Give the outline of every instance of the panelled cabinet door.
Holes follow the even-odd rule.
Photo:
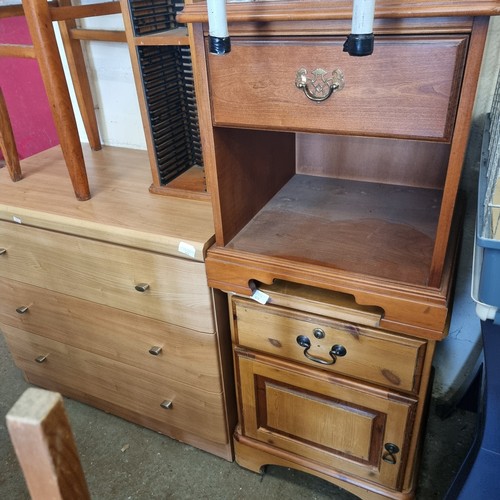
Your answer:
[[[298,368],[286,362],[258,355],[236,347],[237,372],[239,380],[242,434],[246,436],[279,448],[292,454],[397,490],[401,485],[415,410],[417,405],[417,400],[333,376],[314,369]]]

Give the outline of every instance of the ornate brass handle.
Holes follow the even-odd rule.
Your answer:
[[[319,68],[311,71],[312,77],[307,76],[308,71],[304,68],[297,70],[295,84],[297,88],[302,89],[307,98],[315,102],[321,102],[327,100],[334,92],[342,90],[345,84],[343,72],[339,69],[333,70],[329,78],[326,70]]]
[[[332,359],[330,360],[326,360],[313,356],[308,352],[311,347],[311,343],[308,337],[303,335],[299,335],[296,339],[296,341],[300,346],[304,348],[303,355],[310,360],[320,364],[327,365],[331,365],[335,363],[338,357],[346,356],[347,352],[345,347],[339,344],[333,345],[329,352],[329,354]]]

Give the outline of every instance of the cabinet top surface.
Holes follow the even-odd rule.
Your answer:
[[[249,0],[228,0],[227,12],[229,21],[247,21],[268,20],[280,21],[291,20],[350,19],[352,15],[352,0]],[[500,15],[500,0],[445,0],[441,1],[431,0],[377,0],[375,7],[375,18],[382,18],[423,17]],[[187,4],[183,12],[178,16],[179,22],[207,22],[206,2],[197,2],[192,4]]]
[[[151,183],[147,152],[106,146],[101,151],[93,152],[84,144],[85,160],[92,198],[84,202],[76,200],[59,145],[22,161],[23,180],[15,183],[11,181],[6,168],[0,169],[0,220],[20,223],[144,249],[203,262],[207,249],[214,240],[213,218],[210,204],[206,202],[152,194],[147,190]]]

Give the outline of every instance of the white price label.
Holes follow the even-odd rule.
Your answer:
[[[178,246],[178,251],[192,258],[194,258],[196,253],[196,250],[194,246],[184,242],[180,242]]]
[[[268,302],[270,297],[266,294],[263,292],[259,290],[255,290],[251,298],[257,302],[264,305],[265,304]]]

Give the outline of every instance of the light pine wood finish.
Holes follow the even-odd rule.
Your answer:
[[[3,326],[3,332],[17,366],[24,371],[29,382],[31,372],[38,377],[66,384],[81,392],[88,392],[93,396],[114,405],[123,407],[138,416],[143,415],[176,428],[221,444],[227,442],[228,437],[224,424],[224,402],[222,393],[210,393],[189,385],[168,378],[160,372],[151,373],[109,358],[101,357],[90,352],[7,326]],[[172,408],[164,408],[160,405],[165,401],[172,401]],[[45,357],[43,361],[35,361],[41,357]]]
[[[241,431],[244,436],[338,470],[396,489],[401,485],[401,473],[405,469],[406,451],[396,453],[394,464],[383,460],[385,443],[395,443],[400,450],[407,450],[408,430],[412,426],[416,400],[389,393],[324,374],[257,354],[248,355],[245,350],[236,349],[237,374],[242,412]]]
[[[239,421],[235,434],[236,459],[239,464],[257,472],[266,464],[275,464],[299,469],[317,475],[351,491],[363,498],[414,498],[417,463],[435,343],[400,336],[350,323],[339,323],[336,319],[337,308],[332,297],[323,292],[313,293],[307,290],[296,294],[297,286],[284,285],[264,288],[270,296],[271,305],[275,300],[286,302],[295,309],[259,304],[236,296],[230,297],[233,341],[235,355]],[[306,360],[299,360],[293,350],[297,336],[307,334],[311,341],[313,354],[320,358],[322,342],[333,343],[330,334],[340,339],[343,331],[347,355],[337,357],[335,364],[328,366]],[[401,447],[395,441],[384,441],[378,432],[390,429],[393,423],[402,433],[399,438],[406,443]],[[397,467],[381,459],[387,450],[380,440],[398,445],[400,451],[395,454]],[[390,409],[377,398],[389,398],[395,413],[389,418],[384,417],[382,427],[375,423],[381,417],[379,413]],[[408,372],[408,386],[387,375],[397,373]],[[391,352],[377,356],[377,343],[384,342]],[[319,326],[325,333],[325,340],[315,338],[312,330]],[[372,371],[372,363],[387,362],[389,372],[380,366]],[[352,361],[359,366],[351,371],[347,365]],[[375,464],[369,465],[367,456],[375,457]],[[334,417],[332,424],[325,427],[324,421]],[[313,316],[310,311],[321,311],[322,316]],[[290,295],[288,302],[283,299],[288,291]],[[342,452],[343,445],[350,451],[346,454]],[[372,427],[365,419],[374,419]],[[354,450],[358,450],[359,456],[353,457]],[[355,444],[346,442],[351,438],[355,440]]]
[[[207,250],[213,241],[214,228],[210,205],[205,202],[154,196],[147,191],[150,181],[147,153],[143,151],[105,146],[101,151],[93,152],[84,144],[85,159],[93,198],[84,204],[76,203],[72,192],[66,181],[64,159],[59,146],[22,160],[21,164],[25,177],[22,183],[12,184],[6,171],[0,171],[0,183],[2,194],[0,201],[0,219],[7,221],[19,220],[25,224],[123,245],[185,258],[186,254],[179,250],[179,242],[185,243],[194,249],[193,260],[203,262]]]
[[[207,334],[155,320],[151,318],[104,306],[95,302],[83,301],[71,296],[54,292],[3,278],[0,282],[0,323],[42,336],[76,348],[90,351],[100,356],[116,360],[153,373],[162,373],[169,378],[197,387],[206,391],[218,393],[222,392],[216,333]],[[151,354],[150,349],[159,348],[158,354]]]
[[[234,340],[240,346],[336,373],[362,379],[366,381],[402,391],[417,392],[419,388],[421,367],[425,353],[426,341],[397,336],[383,331],[359,326],[353,323],[346,323],[308,313],[294,312],[284,308],[269,306],[265,308],[247,299],[235,299],[231,300],[234,322]],[[303,347],[298,344],[296,339],[301,335],[306,336],[311,344],[308,354],[319,361],[314,361],[305,356]],[[328,354],[334,345],[341,345],[347,350],[345,356],[337,357]],[[313,333],[319,329],[324,334],[324,338],[318,340]],[[323,365],[319,362],[331,363],[335,363]]]
[[[90,499],[89,493],[68,418],[65,412],[62,398],[60,394],[33,388],[28,388],[6,415],[7,427],[26,481],[32,500],[59,499]]]
[[[209,206],[206,202],[152,195],[147,188],[150,181],[146,152],[105,147],[96,153],[85,147],[90,183],[95,189],[94,196],[83,204],[75,199],[70,186],[65,185],[65,166],[60,147],[21,161],[26,176],[22,183],[11,183],[7,171],[0,171],[2,197],[0,211],[0,296],[5,297],[0,306],[0,325],[15,361],[30,382],[79,400],[229,460],[233,458],[232,434],[236,417],[227,307],[227,300],[208,288],[203,260],[213,240],[213,224]],[[134,288],[142,283],[150,285],[143,293]]]
[[[22,174],[18,152],[6,103],[3,94],[1,87],[0,90],[0,151],[2,152],[11,180],[16,182],[22,179]]]
[[[203,266],[195,262],[91,240],[75,238],[74,236],[0,221],[0,241],[6,250],[0,261],[0,276],[106,305],[205,332],[213,332],[214,328],[211,310],[212,305]],[[144,284],[148,288],[142,292],[136,289]]]

